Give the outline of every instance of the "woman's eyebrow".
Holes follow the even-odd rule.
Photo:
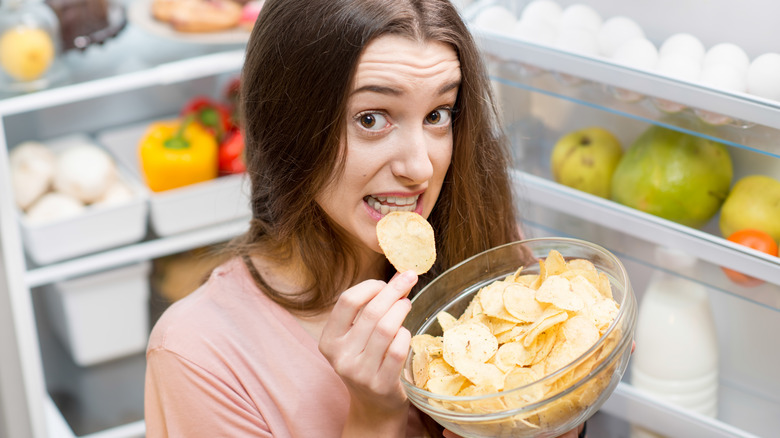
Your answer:
[[[351,94],[355,94],[366,91],[383,94],[393,95],[397,96],[402,94],[402,91],[399,89],[387,86],[371,85],[365,85],[353,91]]]
[[[403,91],[397,88],[386,86],[369,84],[369,85],[362,86],[352,91],[352,95],[367,91],[382,94],[397,96],[403,94]],[[441,95],[445,94],[451,90],[460,87],[460,80],[456,80],[448,83],[439,88],[438,94]]]
[[[442,95],[450,91],[450,90],[458,88],[460,86],[461,82],[460,80],[456,80],[448,83],[441,87],[440,87],[439,91],[439,95]]]

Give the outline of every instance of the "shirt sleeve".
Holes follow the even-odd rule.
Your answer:
[[[145,387],[145,417],[147,438],[174,437],[200,438],[227,437],[241,438],[247,437],[272,437],[266,423],[254,406],[225,381],[197,364],[167,349],[158,348],[148,351]]]

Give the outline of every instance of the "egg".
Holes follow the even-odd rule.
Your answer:
[[[719,64],[728,64],[735,68],[743,74],[746,74],[750,63],[750,59],[744,50],[735,44],[729,43],[722,43],[712,46],[705,54],[702,63],[702,68],[705,69],[712,65]]]
[[[694,59],[683,52],[668,54],[663,56],[659,48],[659,59],[655,69],[658,74],[682,81],[693,82],[697,81],[701,73],[700,59]],[[668,113],[676,113],[681,111],[687,107],[685,105],[665,99],[656,99],[655,102],[658,108]]]
[[[602,24],[602,19],[598,12],[593,8],[584,4],[572,4],[562,11],[559,23],[559,31],[575,28],[583,29],[591,32],[597,34]]]
[[[699,80],[701,84],[712,88],[729,91],[738,92],[745,92],[747,87],[746,81],[746,77],[739,68],[731,64],[723,63],[715,63],[702,68]]]
[[[669,37],[664,41],[659,49],[659,54],[660,58],[670,55],[683,55],[688,57],[700,63],[705,53],[705,48],[701,41],[696,37],[690,34],[684,33],[678,33]]]
[[[597,38],[600,54],[606,57],[612,57],[619,46],[628,41],[635,38],[642,38],[645,36],[641,27],[634,21],[628,17],[620,16],[616,16],[608,19],[602,25],[597,34]]]
[[[526,20],[530,23],[535,24],[543,24],[557,28],[563,9],[557,2],[550,0],[534,0],[524,7],[521,13],[518,21],[522,21]]]
[[[701,84],[711,88],[725,91],[742,93],[746,91],[746,76],[739,68],[733,65],[721,62],[722,63],[711,63],[707,66],[702,68],[699,80]],[[733,122],[732,118],[722,114],[700,109],[696,109],[694,112],[700,119],[709,124],[714,125],[723,125]]]
[[[478,13],[474,20],[474,23],[477,27],[499,33],[510,33],[516,22],[516,18],[513,13],[504,7],[495,5],[497,6],[491,6]]]
[[[614,52],[611,59],[615,62],[621,64],[637,69],[644,70],[653,70],[658,62],[658,50],[652,42],[643,37],[636,37],[627,40],[618,46]]]
[[[598,55],[598,44],[595,34],[587,30],[578,28],[564,28],[559,31],[554,44],[557,47],[564,50],[588,56],[594,56]]]
[[[780,54],[776,53],[764,53],[753,60],[748,68],[747,79],[747,89],[748,93],[765,98],[780,101],[780,70]]]
[[[697,81],[701,72],[701,65],[699,61],[688,56],[682,53],[668,54],[664,56],[659,49],[659,58],[654,71],[660,74],[675,79],[691,82]]]
[[[522,40],[542,45],[553,45],[557,38],[557,33],[555,27],[542,21],[533,21],[521,18],[514,26],[510,33],[512,35]]]

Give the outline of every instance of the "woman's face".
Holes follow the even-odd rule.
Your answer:
[[[345,137],[342,141],[342,149],[346,154],[344,171],[331,181],[317,197],[317,202],[331,218],[367,248],[380,253],[376,235],[376,222],[390,211],[414,211],[427,218],[437,200],[452,155],[452,110],[455,104],[461,76],[459,60],[454,49],[447,44],[436,42],[421,43],[405,37],[389,35],[378,38],[367,45],[360,59],[347,105]]]

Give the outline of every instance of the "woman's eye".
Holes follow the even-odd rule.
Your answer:
[[[386,119],[382,114],[378,113],[365,113],[358,116],[358,121],[363,128],[369,130],[380,130],[386,127],[388,123]]]
[[[452,110],[445,108],[440,108],[429,113],[426,117],[425,122],[431,125],[446,125],[450,123],[452,114]]]

